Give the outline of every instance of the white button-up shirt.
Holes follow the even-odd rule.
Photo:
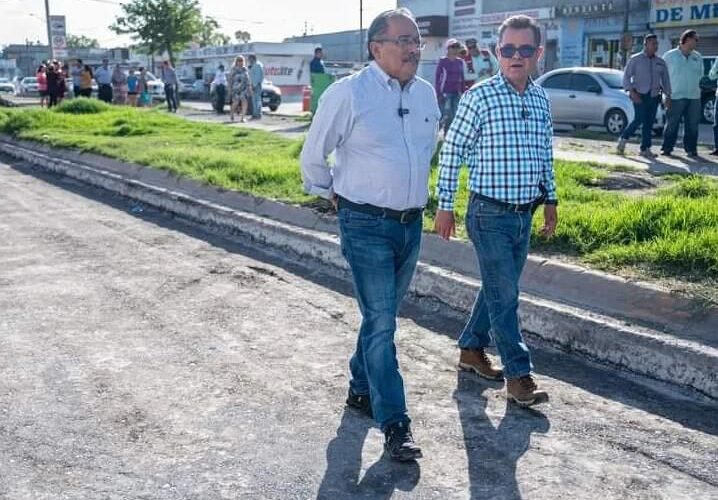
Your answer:
[[[335,193],[353,202],[400,210],[425,206],[428,196],[428,182],[431,160],[436,146],[440,113],[434,89],[426,80],[416,77],[402,89],[398,81],[388,76],[375,61],[359,72],[335,82],[322,95],[301,154],[301,164],[305,190],[309,193],[329,198]],[[326,160],[335,151],[335,160],[332,168]]]

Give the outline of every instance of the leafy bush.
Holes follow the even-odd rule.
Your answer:
[[[28,114],[22,113],[11,113],[4,121],[0,121],[2,125],[2,130],[3,132],[14,136],[25,130],[31,129],[34,124],[32,119]]]
[[[113,109],[107,104],[99,100],[84,98],[77,98],[75,99],[65,101],[58,106],[54,108],[54,111],[59,113],[76,114],[99,114]]]

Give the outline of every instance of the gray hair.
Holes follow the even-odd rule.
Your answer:
[[[536,46],[541,46],[541,29],[534,19],[528,16],[522,15],[516,15],[510,17],[503,22],[499,28],[498,33],[498,40],[500,44],[504,33],[508,29],[531,29],[535,39]]]
[[[393,9],[382,12],[372,21],[367,33],[367,38],[368,60],[371,61],[375,59],[371,51],[370,45],[376,38],[385,33],[388,29],[389,22],[392,18],[399,17],[404,17],[409,19],[415,23],[415,18],[412,12],[408,8],[400,7],[402,8]]]

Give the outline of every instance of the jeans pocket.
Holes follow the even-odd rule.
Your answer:
[[[349,228],[368,228],[377,227],[382,223],[383,217],[382,215],[378,215],[368,214],[348,209],[344,209],[339,212],[339,217],[342,224]]]

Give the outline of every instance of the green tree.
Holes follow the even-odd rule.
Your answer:
[[[249,32],[240,30],[235,32],[235,39],[239,42],[248,43],[251,39],[251,35]]]
[[[70,34],[66,38],[66,43],[68,48],[99,48],[99,43],[97,39],[87,37],[83,35],[77,36]]]
[[[121,5],[123,12],[109,28],[117,34],[130,34],[132,38],[142,46],[154,51],[165,51],[174,66],[175,60],[175,54],[184,49],[187,45],[198,37],[202,30],[203,20],[198,0],[130,0],[130,2]]]
[[[225,45],[229,43],[230,37],[220,32],[220,25],[214,18],[207,16],[202,20],[202,29],[201,31],[194,41],[202,47],[210,46]]]

